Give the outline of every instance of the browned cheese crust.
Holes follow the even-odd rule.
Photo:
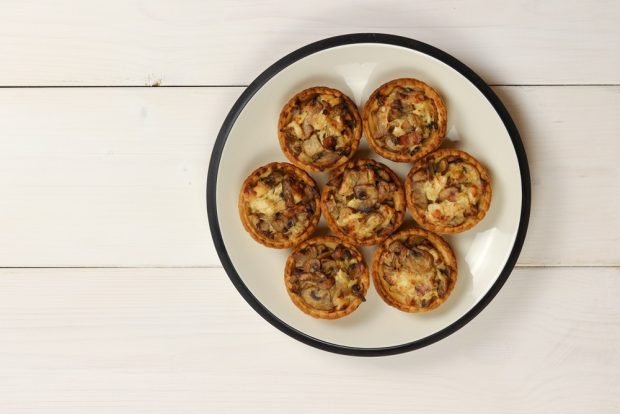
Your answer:
[[[320,214],[320,196],[318,188],[314,181],[307,173],[288,163],[271,163],[255,170],[243,183],[239,197],[239,213],[245,229],[256,241],[266,246],[274,248],[286,248],[294,246],[310,237],[318,225]]]
[[[420,226],[432,231],[445,234],[462,232],[471,228],[483,219],[489,208],[492,196],[491,184],[488,172],[475,158],[463,151],[452,149],[441,149],[431,154],[414,165],[407,177],[405,186],[408,206],[413,217]]]
[[[357,245],[370,245],[379,243],[399,228],[403,221],[406,208],[404,189],[397,175],[385,165],[370,159],[353,160],[340,170],[332,175],[322,190],[321,205],[323,214],[330,229],[339,236],[351,243]]]
[[[354,311],[364,301],[370,282],[369,272],[362,254],[352,245],[332,236],[325,236],[308,240],[297,247],[290,255],[287,260],[285,270],[285,284],[289,295],[294,304],[305,313],[316,318],[327,319],[336,319],[347,315]]]
[[[310,172],[323,172],[333,170],[346,163],[353,155],[358,147],[362,131],[362,121],[357,107],[351,99],[338,90],[325,87],[313,87],[300,92],[291,98],[281,111],[278,126],[278,135],[281,148],[288,159],[298,167]]]
[[[435,90],[423,82],[415,79],[405,78],[390,81],[374,91],[366,103],[363,112],[364,131],[371,148],[381,156],[397,162],[413,162],[423,157],[439,147],[446,133],[447,123],[447,112],[444,102]]]
[[[386,240],[375,252],[372,263],[373,283],[381,298],[388,304],[402,311],[409,312],[425,312],[436,308],[446,301],[454,288],[457,278],[457,265],[455,257],[449,245],[439,236],[422,229],[413,228],[401,231]]]

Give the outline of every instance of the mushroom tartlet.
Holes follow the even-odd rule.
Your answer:
[[[257,169],[244,181],[239,197],[239,211],[242,222],[247,232],[258,242],[266,246],[276,248],[285,248],[292,247],[309,238],[317,227],[320,216],[320,193],[314,180],[304,171],[288,163],[271,163]]]
[[[388,304],[402,311],[409,312],[425,312],[436,308],[444,303],[454,288],[457,278],[457,263],[454,255],[449,245],[439,236],[422,229],[413,228],[399,232],[386,240],[376,251],[372,263],[373,283],[381,298]]]
[[[442,99],[435,90],[425,83],[416,79],[404,78],[390,81],[374,91],[366,103],[363,111],[364,131],[371,148],[380,155],[388,159],[399,162],[413,162],[423,157],[439,147],[444,137],[447,127],[447,111]]]
[[[483,219],[489,208],[492,195],[490,179],[488,172],[475,158],[463,151],[452,149],[441,149],[429,155],[417,163],[409,172],[405,184],[408,207],[415,221],[422,227],[432,231],[445,234],[462,232],[471,228]]]
[[[362,121],[357,107],[351,99],[338,90],[325,87],[314,87],[302,91],[291,98],[281,111],[278,126],[278,135],[281,148],[288,159],[298,167],[310,172],[323,172],[332,170],[346,163],[352,156],[358,147],[362,131]]]
[[[347,315],[354,311],[364,301],[370,282],[369,272],[362,254],[353,246],[333,236],[312,238],[298,246],[288,257],[285,269],[285,284],[289,295],[294,304],[305,313],[316,318],[327,319],[336,319]]]
[[[321,207],[328,226],[332,231],[345,240],[356,245],[370,245],[379,243],[399,228],[403,221],[406,208],[404,189],[397,175],[385,165],[370,159],[352,160],[340,170],[332,175],[322,190]]]

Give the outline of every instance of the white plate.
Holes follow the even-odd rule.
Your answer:
[[[407,351],[427,345],[450,334],[465,324],[484,308],[502,286],[514,266],[524,240],[529,215],[530,185],[526,156],[516,128],[499,99],[476,74],[454,58],[431,46],[409,39],[390,35],[356,34],[326,39],[298,50],[272,65],[251,84],[232,108],[221,129],[212,155],[207,186],[207,207],[210,227],[219,256],[231,280],[249,304],[268,321],[284,332],[303,342],[329,351],[357,355],[384,355]],[[459,278],[451,297],[439,309],[423,314],[408,314],[386,305],[371,286],[365,303],[349,316],[333,321],[313,319],[297,309],[287,295],[283,280],[283,269],[289,250],[273,250],[258,244],[244,231],[238,215],[238,192],[244,179],[257,167],[273,161],[287,161],[280,149],[277,137],[277,121],[282,105],[297,92],[310,86],[326,86],[339,89],[352,98],[360,108],[373,90],[385,82],[400,77],[418,78],[434,87],[445,100],[448,112],[447,146],[463,149],[476,157],[489,169],[493,186],[493,199],[486,218],[474,228],[462,234],[446,237],[458,258]],[[363,138],[358,155],[369,156],[390,166],[403,180],[410,168],[410,164],[390,162],[369,151]],[[312,174],[321,186],[326,180],[328,174]],[[363,248],[368,265],[374,247]],[[413,224],[408,213],[405,226]]]

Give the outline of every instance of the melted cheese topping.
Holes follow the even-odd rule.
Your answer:
[[[387,294],[399,303],[420,308],[426,308],[433,304],[436,300],[444,298],[449,292],[453,270],[447,265],[438,248],[429,240],[420,236],[413,236],[400,240],[392,241],[381,258],[382,262],[382,283]]]
[[[306,183],[289,170],[268,170],[259,175],[251,184],[244,189],[247,196],[246,212],[250,222],[257,232],[273,240],[286,240],[297,237],[303,233],[312,222],[312,218],[318,207],[316,200],[319,194],[315,187]]]
[[[324,93],[311,95],[302,101],[298,100],[291,111],[285,127],[282,132],[286,134],[286,142],[294,157],[304,164],[313,165],[321,170],[331,167],[348,159],[352,152],[355,135],[354,131],[357,126],[357,121],[353,112],[356,108],[351,108],[344,98]]]
[[[438,112],[433,98],[426,95],[423,90],[415,87],[396,86],[390,89],[378,91],[372,103],[369,120],[370,130],[376,144],[390,152],[404,154],[415,154],[431,139],[438,129]]]
[[[459,157],[451,156],[437,160],[433,159],[425,166],[414,174],[413,179],[412,194],[416,208],[424,212],[425,219],[431,223],[444,226],[457,226],[466,221],[468,217],[477,215],[479,202],[483,194],[483,181],[477,168]]]
[[[250,199],[249,206],[251,211],[266,216],[273,216],[277,213],[281,212],[286,209],[286,204],[282,195],[282,185],[281,183],[270,189],[263,183],[259,182],[254,188],[256,195]]]
[[[388,172],[387,167],[373,161],[362,160],[354,165],[350,164],[342,173],[332,178],[326,185],[328,212],[342,232],[356,239],[361,241],[373,238],[377,236],[387,236],[400,225],[400,218],[398,212],[404,210],[404,200],[399,185]]]
[[[342,244],[334,242],[320,242],[307,246],[293,254],[295,261],[290,281],[292,285],[292,291],[301,297],[307,306],[316,310],[333,311],[346,309],[354,302],[364,301],[364,294],[365,290],[362,280],[365,268],[361,254],[357,251],[349,248]]]

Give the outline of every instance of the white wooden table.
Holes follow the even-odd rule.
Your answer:
[[[620,407],[620,4],[616,1],[371,1],[280,1],[172,0],[83,2],[67,0],[48,2],[9,0],[0,4],[0,413],[240,413],[245,412],[348,413],[417,412],[440,413],[619,413]],[[266,323],[241,299],[221,268],[211,242],[205,209],[205,181],[211,147],[225,114],[246,85],[274,60],[307,43],[336,34],[373,31],[404,35],[433,44],[468,64],[491,84],[513,115],[528,151],[532,176],[532,214],[528,236],[517,268],[497,297],[478,317],[455,334],[427,348],[394,357],[364,359],[329,354],[298,343]]]

